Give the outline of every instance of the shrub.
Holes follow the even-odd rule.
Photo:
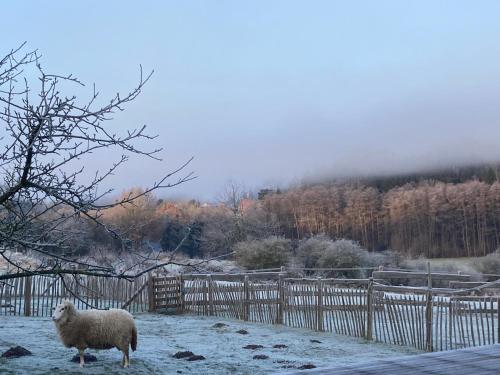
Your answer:
[[[318,262],[322,255],[326,252],[327,248],[331,245],[333,241],[328,237],[324,235],[319,235],[300,241],[296,251],[296,263],[302,268],[318,268]]]
[[[237,264],[248,269],[256,269],[277,268],[286,265],[291,256],[291,243],[289,240],[282,238],[273,236],[262,240],[243,241],[238,243],[234,246],[235,254],[235,259]]]
[[[500,274],[500,250],[498,250],[485,256],[480,258],[476,259],[473,264],[475,269],[480,273],[487,274]]]
[[[366,267],[369,263],[369,254],[367,250],[363,249],[354,241],[342,239],[332,242],[325,250],[318,260],[318,268],[349,268]],[[326,276],[331,277],[362,277],[366,274],[361,270],[348,270],[344,271],[330,271],[326,272]]]
[[[398,263],[397,257],[394,253],[389,251],[381,252],[370,252],[360,247],[358,243],[350,240],[342,239],[335,241],[324,235],[319,235],[300,241],[296,255],[296,263],[298,267],[311,268],[352,268],[377,267],[380,265],[394,265]],[[332,271],[322,272],[323,275],[331,277],[364,277],[369,275],[369,270],[348,270],[344,271]]]
[[[399,253],[389,250],[378,252],[369,252],[368,255],[367,262],[364,266],[371,267],[385,266],[392,267],[399,267],[401,260],[401,256]]]

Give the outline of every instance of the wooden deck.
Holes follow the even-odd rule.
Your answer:
[[[305,371],[284,372],[280,373],[290,375],[294,374],[335,375],[395,375],[399,374],[408,375],[422,375],[426,374],[433,375],[489,375],[500,374],[500,344],[495,345],[470,348],[458,350],[429,353],[418,355],[401,357],[379,360],[358,365],[338,366],[325,368],[321,368]]]

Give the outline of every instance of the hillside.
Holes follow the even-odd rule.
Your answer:
[[[276,217],[285,236],[299,239],[322,232],[334,238],[348,238],[358,241],[365,247],[371,250],[393,249],[408,255],[424,255],[430,257],[481,256],[496,250],[500,244],[500,184],[498,177],[499,165],[485,165],[397,176],[337,180],[298,186],[279,193],[267,194],[262,201],[265,211]]]

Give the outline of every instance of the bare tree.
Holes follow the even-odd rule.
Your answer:
[[[237,242],[245,239],[244,230],[242,224],[242,200],[249,197],[249,194],[244,185],[233,180],[229,180],[224,188],[219,194],[218,201],[221,203],[231,211],[233,215],[234,229],[230,235],[233,239],[232,242]]]
[[[218,196],[218,201],[223,204],[228,208],[236,215],[241,213],[241,201],[250,195],[244,185],[233,180],[229,180],[223,189]]]
[[[60,251],[66,248],[74,232],[66,225],[73,220],[86,220],[104,228],[107,233],[121,239],[123,235],[101,219],[104,210],[114,207],[129,204],[155,190],[179,185],[193,178],[192,174],[183,171],[189,162],[162,176],[149,188],[132,192],[111,203],[104,203],[112,190],[99,191],[100,184],[119,169],[134,154],[153,160],[160,160],[158,156],[161,149],[146,150],[136,145],[142,140],[150,140],[156,137],[147,134],[145,126],[134,129],[125,129],[121,135],[113,132],[106,126],[113,114],[123,110],[126,104],[136,99],[151,76],[152,72],[144,75],[141,67],[138,83],[130,92],[123,95],[118,93],[103,104],[95,85],[90,92],[90,99],[82,102],[75,96],[67,96],[63,93],[70,85],[85,86],[79,80],[71,75],[65,76],[47,73],[41,64],[40,56],[36,51],[26,53],[24,44],[0,58],[0,179],[0,255],[21,273],[46,273],[49,263],[52,271],[65,272],[72,265],[86,266],[84,272],[116,276],[112,268],[94,263],[78,261]],[[112,149],[121,156],[102,170],[92,171],[92,178],[88,179],[89,172],[84,170],[85,162],[92,152]],[[29,269],[15,261],[7,250],[13,248],[29,249],[41,255],[42,263],[35,269]],[[39,80],[33,82],[34,73]]]

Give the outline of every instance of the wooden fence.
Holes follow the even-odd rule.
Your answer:
[[[64,300],[71,300],[78,309],[86,309],[92,306],[99,309],[114,308],[124,308],[132,312],[148,311],[149,307],[147,286],[148,282],[147,276],[138,278],[133,281],[93,276],[75,275],[55,276],[37,275],[37,276],[14,278],[0,281],[0,315],[48,316],[52,316],[52,309]]]
[[[500,343],[500,306],[498,297],[483,296],[479,297],[449,295],[442,289],[383,286],[370,279],[321,279],[287,278],[284,274],[268,273],[256,275],[187,275],[176,277],[156,277],[151,284],[151,310],[224,317],[255,322],[283,325],[364,338],[386,343],[410,347],[426,351],[438,351],[490,344]]]
[[[91,276],[38,276],[14,278],[0,281],[0,315],[50,316],[54,307],[63,300],[72,300],[80,310],[91,307],[106,308],[125,308],[132,312],[163,311],[176,314],[185,313],[222,317],[271,324],[278,324],[357,337],[429,351],[447,350],[496,343],[500,343],[500,308],[499,297],[462,295],[460,290],[451,288],[451,283],[467,287],[472,286],[489,290],[498,284],[492,283],[474,283],[466,276],[454,281],[447,275],[435,275],[445,281],[450,279],[450,288],[432,288],[432,273],[427,274],[428,287],[410,287],[383,285],[371,279],[330,279],[292,278],[283,272],[262,272],[253,274],[185,275],[175,277],[146,275],[133,281]],[[392,270],[390,274],[374,273],[378,280],[384,280],[385,276],[392,278],[409,277],[413,274],[397,275]],[[418,279],[425,279],[419,273]]]

